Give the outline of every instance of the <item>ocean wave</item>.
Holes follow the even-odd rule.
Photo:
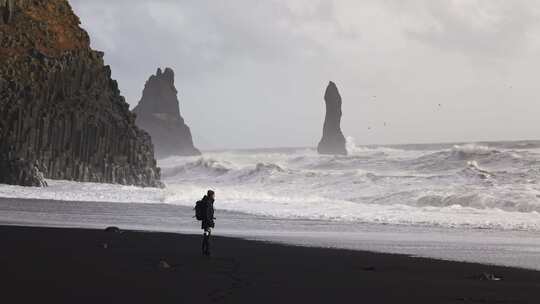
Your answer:
[[[498,150],[485,146],[473,144],[459,146],[457,145],[449,149],[430,153],[409,161],[405,163],[408,169],[414,169],[422,171],[431,171],[460,170],[465,163],[471,169],[478,171],[478,164],[482,164],[483,166],[499,168],[506,167],[521,167],[530,165],[531,161],[536,161],[523,153],[510,150]]]
[[[503,203],[497,203],[489,197],[481,194],[457,195],[426,195],[421,197],[414,204],[396,201],[392,204],[382,204],[355,202],[337,198],[328,198],[315,193],[307,194],[283,191],[279,192],[245,187],[222,187],[219,193],[219,200],[216,204],[216,208],[223,211],[238,212],[247,214],[293,220],[299,219],[380,224],[405,225],[444,227],[480,228],[485,229],[536,230],[540,231],[540,214],[536,205],[525,206],[505,207]],[[192,201],[184,199],[185,195],[177,198],[169,203],[192,206]],[[408,196],[407,192],[393,197],[397,200]],[[204,189],[200,188],[194,192],[198,193]]]
[[[70,200],[159,203],[190,206],[208,189],[215,189],[218,195],[217,209],[289,219],[299,218],[338,221],[353,221],[386,224],[396,224],[480,227],[500,227],[511,229],[533,225],[535,219],[540,232],[540,154],[529,150],[505,149],[503,145],[481,144],[453,145],[432,145],[424,149],[415,145],[405,149],[381,147],[359,148],[349,142],[349,156],[318,155],[313,149],[242,152],[231,151],[206,153],[203,157],[174,157],[160,161],[163,179],[167,187],[163,191],[111,185],[87,184],[51,181],[49,189],[33,189],[0,186],[0,196]]]
[[[487,193],[458,193],[460,194],[440,195],[428,195],[418,198],[415,205],[421,207],[446,207],[455,206],[471,208],[471,210],[496,210],[509,212],[530,213],[540,213],[540,205],[537,197],[530,195],[526,198],[516,198],[510,199],[500,198]]]
[[[194,202],[202,196],[209,187],[215,189],[219,195],[216,204],[218,212],[227,211],[286,219],[299,219],[382,224],[493,229],[528,230],[540,231],[540,205],[539,192],[534,185],[518,189],[508,188],[499,188],[489,191],[478,186],[467,188],[463,185],[443,189],[424,184],[423,189],[411,188],[390,189],[386,187],[377,186],[373,189],[362,188],[355,192],[359,185],[350,182],[323,179],[319,176],[307,184],[302,185],[285,183],[265,183],[262,187],[249,183],[232,182],[228,184],[215,183],[216,179],[192,182],[168,183],[166,189],[153,189],[124,186],[60,181],[50,181],[51,187],[43,189],[0,185],[0,194],[4,197],[63,200],[70,202],[82,201],[130,203],[157,203],[193,207]],[[267,171],[276,172],[280,175],[289,174],[275,167],[260,165],[257,173],[265,175]],[[408,185],[413,177],[406,177]],[[397,184],[390,183],[392,188]]]
[[[459,172],[465,176],[478,178],[483,179],[487,179],[491,178],[495,176],[495,174],[487,170],[482,168],[479,166],[477,161],[467,161],[467,163],[466,168]]]
[[[405,147],[401,148],[397,146],[391,146],[393,147],[385,146],[357,146],[353,137],[348,136],[346,139],[346,149],[349,156],[353,158],[356,156],[375,156],[398,157],[406,157],[412,155],[418,155],[418,151],[422,153],[422,151],[411,149],[405,149]]]
[[[167,179],[180,175],[199,174],[209,174],[213,176],[227,174],[231,169],[225,163],[217,160],[204,158],[201,158],[193,162],[183,163],[169,167],[162,168],[162,176]]]
[[[257,163],[254,168],[252,167],[246,168],[237,172],[231,178],[237,181],[243,181],[254,180],[259,181],[271,178],[278,174],[288,172],[280,166],[276,164],[272,163]]]

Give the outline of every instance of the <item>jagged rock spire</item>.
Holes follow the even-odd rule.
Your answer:
[[[137,114],[136,124],[151,134],[156,152],[159,157],[164,157],[172,155],[180,155],[184,156],[195,155],[200,155],[200,151],[194,147],[191,132],[180,113],[178,97],[177,96],[178,92],[174,83],[174,71],[170,68],[165,68],[165,70],[158,68],[156,74],[151,76],[145,85],[142,97],[138,104],[133,111]]]
[[[320,154],[324,154],[347,155],[346,145],[346,141],[340,126],[342,114],[342,100],[337,87],[335,83],[330,81],[327,87],[324,98],[326,106],[326,114],[323,129],[323,135],[318,147],[318,151]]]

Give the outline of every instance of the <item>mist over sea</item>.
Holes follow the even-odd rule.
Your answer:
[[[540,230],[540,141],[405,145],[359,147],[348,137],[348,156],[324,156],[309,148],[269,149],[207,152],[201,157],[171,157],[159,161],[166,189],[139,188],[130,186],[51,181],[49,188],[30,188],[0,185],[0,197],[14,199],[10,205],[0,204],[0,222],[48,225],[95,227],[100,225],[120,223],[127,227],[155,230],[196,232],[198,227],[192,218],[191,208],[207,189],[216,189],[217,195],[218,233],[228,234],[308,245],[318,245],[394,252],[535,268],[539,267],[540,242],[535,240]],[[41,199],[50,203],[19,203],[15,199]]]

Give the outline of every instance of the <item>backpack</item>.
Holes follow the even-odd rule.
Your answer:
[[[197,220],[202,221],[206,217],[205,213],[206,209],[206,205],[204,201],[202,200],[200,200],[196,202],[195,211],[195,217]]]

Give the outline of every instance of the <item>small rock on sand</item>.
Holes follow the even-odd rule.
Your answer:
[[[162,269],[169,269],[171,268],[170,264],[163,260],[162,259],[159,263],[159,267]]]
[[[107,227],[104,231],[110,233],[121,233],[121,231],[118,227],[112,226],[111,227]]]
[[[468,278],[485,281],[500,281],[503,279],[500,277],[498,277],[491,273],[481,273],[483,274],[475,275]]]

